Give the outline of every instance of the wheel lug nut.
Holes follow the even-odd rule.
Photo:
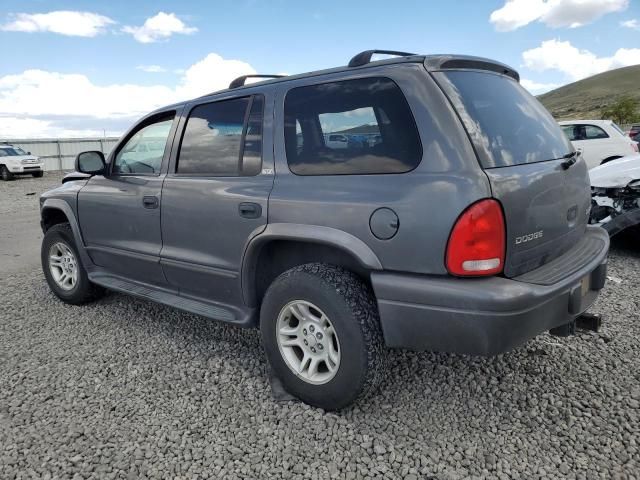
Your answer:
[[[310,331],[313,332],[314,332],[315,329],[313,325],[312,324],[309,328]]]
[[[308,345],[308,342],[305,338],[304,343],[306,345]]]
[[[317,331],[316,336],[318,339],[322,339],[322,333],[318,332]]]
[[[318,344],[317,347],[319,350],[323,350],[323,346],[322,344]]]
[[[307,330],[305,329],[303,329],[303,334],[306,335],[307,335]]]
[[[316,353],[316,349],[312,347],[311,350],[313,353]]]

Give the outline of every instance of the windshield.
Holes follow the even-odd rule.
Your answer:
[[[512,78],[488,72],[468,71],[447,71],[434,74],[458,112],[475,146],[483,168],[504,167],[557,159],[573,151],[572,146],[554,119],[544,107]]]
[[[26,155],[28,154],[21,149],[22,148],[16,147],[0,147],[0,156],[19,156]]]

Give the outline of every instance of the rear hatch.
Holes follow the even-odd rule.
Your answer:
[[[505,216],[507,246],[504,273],[506,277],[514,277],[535,269],[566,253],[579,242],[585,233],[591,200],[589,179],[585,162],[578,157],[566,158],[574,153],[574,149],[554,119],[538,101],[521,87],[515,78],[496,72],[466,69],[462,70],[443,70],[432,74],[452,103],[467,131],[476,151],[480,164],[490,181],[493,197],[501,202]]]

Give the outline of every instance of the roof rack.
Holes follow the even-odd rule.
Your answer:
[[[228,88],[231,89],[237,88],[245,85],[245,81],[249,78],[280,78],[286,75],[280,75],[258,74],[248,75],[241,76],[235,79],[230,83]]]
[[[403,57],[406,56],[412,56],[417,54],[404,52],[387,50],[368,50],[359,53],[352,58],[348,64],[348,67],[356,67],[360,66],[365,65],[371,62],[371,59],[374,54],[381,54],[397,56]]]

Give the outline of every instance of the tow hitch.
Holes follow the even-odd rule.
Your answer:
[[[549,331],[550,335],[565,337],[576,334],[576,330],[586,330],[596,332],[598,332],[602,324],[602,316],[598,314],[583,313],[567,324],[556,327]]]

